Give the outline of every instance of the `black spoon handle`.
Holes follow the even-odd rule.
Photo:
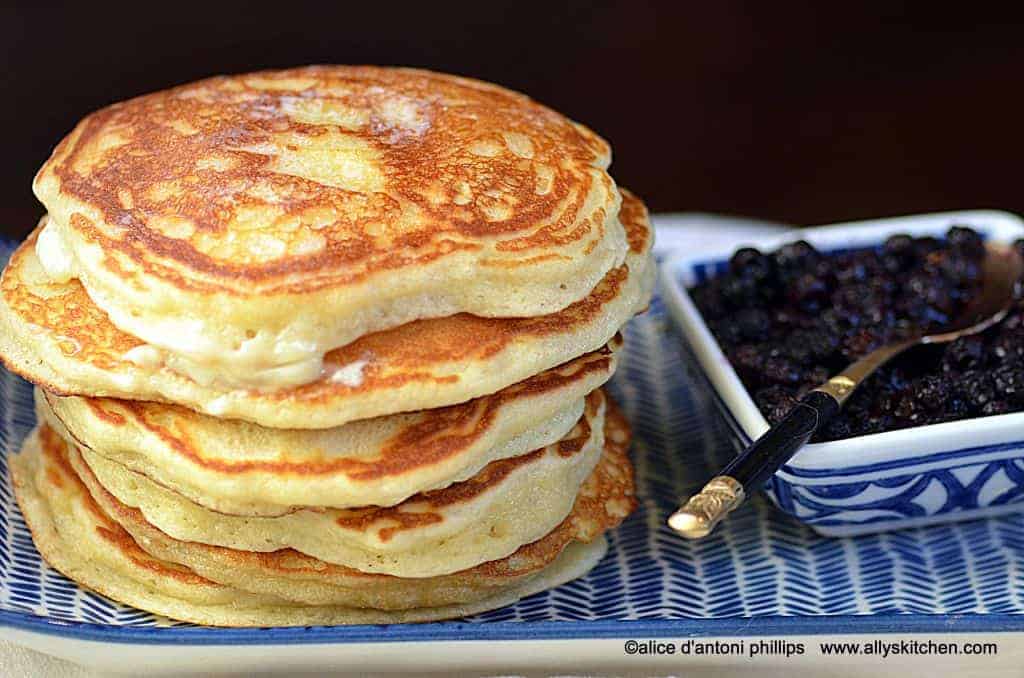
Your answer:
[[[722,470],[721,474],[735,479],[741,486],[746,495],[760,487],[808,441],[818,429],[826,425],[839,412],[840,404],[838,400],[824,391],[814,390],[806,395],[789,411],[787,415],[751,444]]]
[[[756,440],[726,466],[721,474],[711,479],[700,492],[689,499],[684,506],[670,516],[668,522],[672,529],[686,538],[697,539],[705,536],[730,512],[742,503],[746,495],[757,489],[802,447],[814,434],[837,414],[843,404],[860,384],[877,369],[897,355],[921,342],[922,338],[914,338],[879,348],[849,366],[844,370],[804,396],[784,418]]]
[[[820,428],[824,426],[838,413],[842,402],[855,384],[844,376],[839,376],[804,396],[788,413],[785,417],[752,443],[726,466],[719,475],[711,479],[700,492],[692,497],[668,519],[670,527],[685,537],[694,539],[707,536],[721,519],[742,503],[745,497],[758,488],[798,451]]]

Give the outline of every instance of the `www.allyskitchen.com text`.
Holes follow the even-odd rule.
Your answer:
[[[889,656],[966,655],[975,655],[990,656],[998,654],[998,645],[993,642],[984,643],[976,642],[939,642],[932,640],[909,640],[887,641],[877,639],[867,642],[828,642],[819,644],[821,654],[840,656],[879,656],[884,658]]]

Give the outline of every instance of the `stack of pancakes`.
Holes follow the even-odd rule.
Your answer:
[[[0,283],[0,355],[8,367],[35,383],[39,426],[11,461],[18,500],[42,556],[62,573],[114,599],[173,618],[219,625],[317,624],[430,620],[491,609],[579,576],[603,557],[605,533],[634,508],[628,425],[601,387],[615,370],[621,327],[648,303],[654,274],[648,213],[638,198],[618,189],[608,174],[610,147],[591,131],[518,94],[476,81],[408,69],[313,67],[206,80],[111,106],[87,117],[61,142],[35,179],[34,189],[49,213],[11,259]]]

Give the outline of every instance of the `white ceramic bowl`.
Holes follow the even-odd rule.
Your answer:
[[[826,535],[850,535],[1000,514],[1024,508],[1024,412],[923,426],[806,446],[767,483],[766,491],[775,505]],[[964,211],[837,224],[789,232],[749,242],[735,242],[727,249],[692,255],[681,252],[664,263],[661,269],[662,294],[671,313],[680,326],[734,434],[737,445],[745,446],[769,427],[687,293],[687,288],[724,270],[734,249],[750,245],[767,252],[796,239],[805,239],[823,252],[880,245],[888,236],[897,233],[942,236],[952,224],[968,225],[983,234],[988,241],[1009,243],[1024,237],[1024,222],[1015,215],[997,211]]]

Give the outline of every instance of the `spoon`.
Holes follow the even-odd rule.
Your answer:
[[[805,395],[784,417],[750,445],[668,519],[668,524],[675,532],[689,539],[698,539],[708,535],[723,518],[741,504],[746,496],[760,487],[808,441],[818,429],[824,426],[836,415],[855,389],[880,367],[905,351],[918,345],[947,343],[964,336],[980,333],[1003,319],[1017,300],[1018,284],[1024,272],[1024,262],[1016,248],[988,246],[982,267],[982,292],[967,305],[958,318],[935,331],[881,347],[871,352]]]

